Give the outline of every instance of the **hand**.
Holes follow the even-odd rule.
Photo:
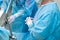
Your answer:
[[[9,23],[11,23],[15,20],[15,16],[13,15],[9,17],[8,18]]]
[[[32,23],[32,18],[28,17],[27,17],[25,21],[27,25],[31,25]]]

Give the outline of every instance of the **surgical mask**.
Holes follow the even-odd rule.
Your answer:
[[[40,5],[41,7],[42,0],[35,0],[36,3],[39,9]]]

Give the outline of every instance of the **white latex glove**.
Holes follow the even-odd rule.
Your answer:
[[[28,26],[32,24],[32,18],[31,17],[27,17],[25,21]]]
[[[15,15],[13,15],[9,17],[8,18],[9,23],[12,23],[15,19],[16,18]]]

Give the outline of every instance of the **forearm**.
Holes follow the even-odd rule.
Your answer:
[[[16,18],[22,15],[23,15],[24,11],[25,10],[20,10],[15,14],[14,15],[15,19]]]

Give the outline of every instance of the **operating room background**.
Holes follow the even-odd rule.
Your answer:
[[[60,0],[55,0],[55,2],[57,2],[59,9],[60,11]]]

